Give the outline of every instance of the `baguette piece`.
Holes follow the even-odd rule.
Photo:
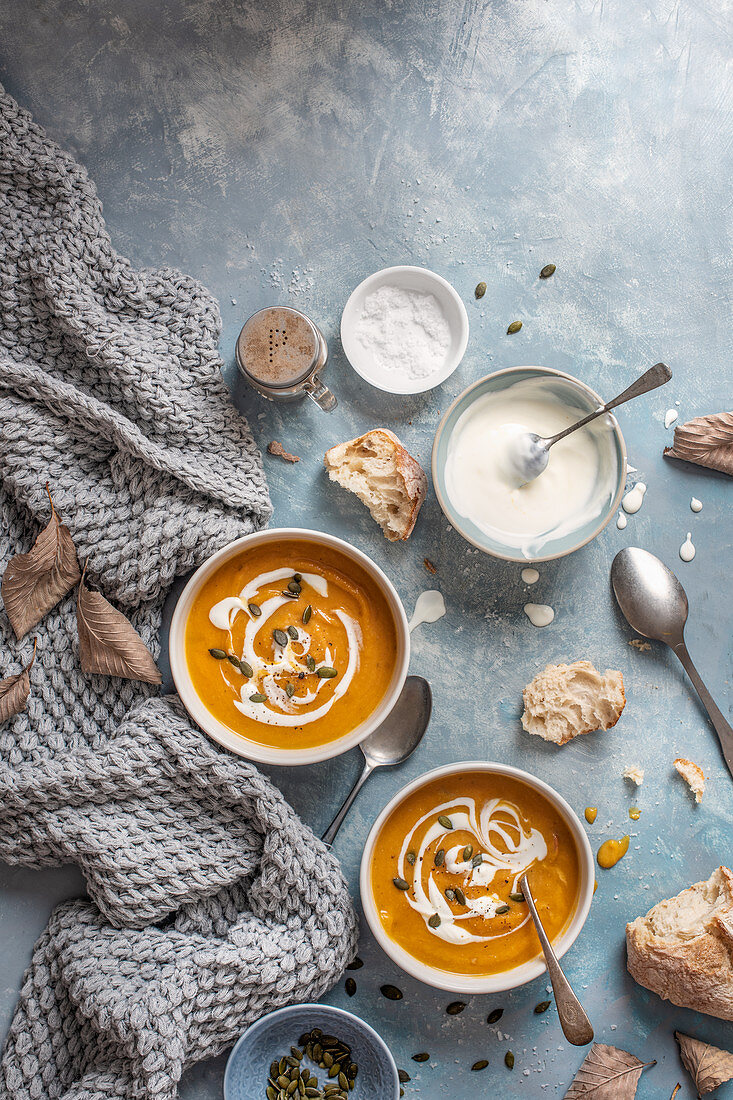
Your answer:
[[[523,693],[524,709],[521,720],[524,730],[560,746],[579,735],[614,726],[622,713],[626,702],[621,671],[608,670],[603,674],[599,673],[589,661],[583,660],[569,664],[549,665],[526,686]]]
[[[729,868],[721,866],[715,870],[707,881],[698,882],[675,897],[659,902],[647,914],[628,924],[626,930],[628,971],[637,982],[675,1005],[686,1007],[726,1020],[733,1020],[733,875]]]
[[[336,445],[325,453],[324,464],[331,479],[356,495],[365,505],[390,541],[406,540],[413,530],[419,510],[427,493],[427,477],[419,464],[403,446],[397,436],[387,429],[376,428],[355,439]]]
[[[687,783],[695,798],[695,801],[698,805],[702,800],[705,788],[705,777],[701,768],[693,762],[684,758],[677,758],[674,762],[674,767],[680,775]]]

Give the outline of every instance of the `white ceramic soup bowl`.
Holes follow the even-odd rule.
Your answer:
[[[396,590],[384,572],[365,554],[348,543],[334,536],[313,530],[294,528],[274,528],[245,536],[223,547],[203,563],[189,581],[178,599],[171,622],[169,641],[169,657],[172,676],[177,690],[190,716],[207,735],[224,747],[241,756],[262,763],[288,766],[310,764],[337,756],[356,746],[381,724],[393,708],[404,685],[410,659],[410,637],[406,614]],[[326,743],[304,748],[280,748],[261,744],[233,730],[218,720],[208,709],[193,686],[188,669],[185,651],[185,635],[186,623],[194,601],[202,586],[222,565],[246,551],[271,543],[281,545],[290,541],[305,541],[335,550],[345,558],[358,564],[373,580],[384,595],[395,625],[397,652],[394,670],[386,692],[379,704],[366,720],[353,728],[345,729],[343,735]]]
[[[540,553],[531,557],[524,556],[520,549],[490,536],[468,517],[459,512],[453,503],[447,485],[446,468],[452,435],[460,419],[476,400],[489,393],[500,394],[518,382],[542,380],[552,395],[562,400],[570,409],[577,410],[578,420],[603,405],[603,399],[587,385],[573,376],[552,368],[537,366],[518,366],[495,372],[476,381],[458,396],[443,416],[435,435],[432,453],[432,477],[437,499],[446,518],[467,541],[482,551],[502,560],[519,562],[525,565],[541,563],[570,554],[589,543],[608,525],[619,507],[626,483],[627,458],[625,442],[617,421],[610,413],[598,419],[594,432],[599,448],[599,477],[601,469],[608,486],[607,496],[599,514],[591,518],[574,530],[546,541]]]
[[[392,812],[413,792],[441,777],[469,772],[482,772],[510,777],[541,793],[560,814],[570,830],[577,849],[580,871],[580,886],[575,911],[565,930],[552,942],[557,958],[562,958],[576,940],[587,918],[593,895],[595,878],[593,856],[587,836],[577,816],[568,803],[546,783],[531,774],[512,766],[494,762],[464,761],[439,767],[422,775],[401,789],[383,809],[369,833],[362,856],[360,872],[360,891],[363,910],[368,924],[377,941],[389,957],[406,973],[430,986],[455,993],[469,994],[493,994],[516,988],[533,980],[547,970],[541,951],[536,958],[517,967],[491,975],[473,976],[446,971],[423,963],[390,938],[382,925],[374,898],[371,883],[371,862],[377,840],[383,825]]]

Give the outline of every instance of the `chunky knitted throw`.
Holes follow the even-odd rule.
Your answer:
[[[190,724],[177,700],[160,698],[145,685],[80,672],[73,592],[39,623],[28,709],[0,727],[0,859],[37,867],[74,861],[83,869],[92,901],[58,906],[35,949],[3,1056],[0,1095],[15,1100],[170,1100],[186,1063],[221,1052],[257,1016],[286,1002],[317,998],[336,980],[355,950],[355,918],[338,864],[266,779],[247,763],[220,751]],[[267,524],[271,509],[258,453],[245,423],[228,402],[217,351],[220,322],[216,303],[201,285],[175,271],[136,272],[111,246],[95,191],[84,170],[57,147],[0,88],[0,573],[14,553],[27,551],[49,516],[46,481],[92,582],[131,619],[155,654],[164,597],[170,582],[229,540]],[[17,672],[33,650],[31,636],[18,643],[0,609],[0,678]]]

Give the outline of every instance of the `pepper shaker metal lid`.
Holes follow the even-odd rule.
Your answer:
[[[271,400],[292,401],[308,395],[324,410],[331,411],[337,404],[335,397],[320,380],[317,373],[325,368],[328,356],[327,344],[321,332],[309,318],[291,307],[277,306],[262,309],[249,318],[240,332],[236,346],[236,359],[240,371],[256,389]]]

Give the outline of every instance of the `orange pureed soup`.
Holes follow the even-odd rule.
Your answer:
[[[352,731],[374,711],[387,691],[396,665],[397,639],[394,618],[381,590],[364,569],[338,550],[304,540],[285,540],[257,546],[226,562],[204,584],[194,600],[186,622],[185,645],[187,665],[194,688],[207,709],[224,725],[260,744],[284,748],[305,748],[332,741]]]
[[[541,950],[526,903],[520,895],[518,879],[526,869],[540,916],[551,940],[567,927],[579,900],[580,866],[578,851],[568,826],[545,796],[518,780],[498,773],[471,771],[440,777],[409,795],[388,817],[378,835],[371,860],[371,885],[380,920],[389,937],[422,963],[450,973],[480,976],[506,971],[536,958]]]

